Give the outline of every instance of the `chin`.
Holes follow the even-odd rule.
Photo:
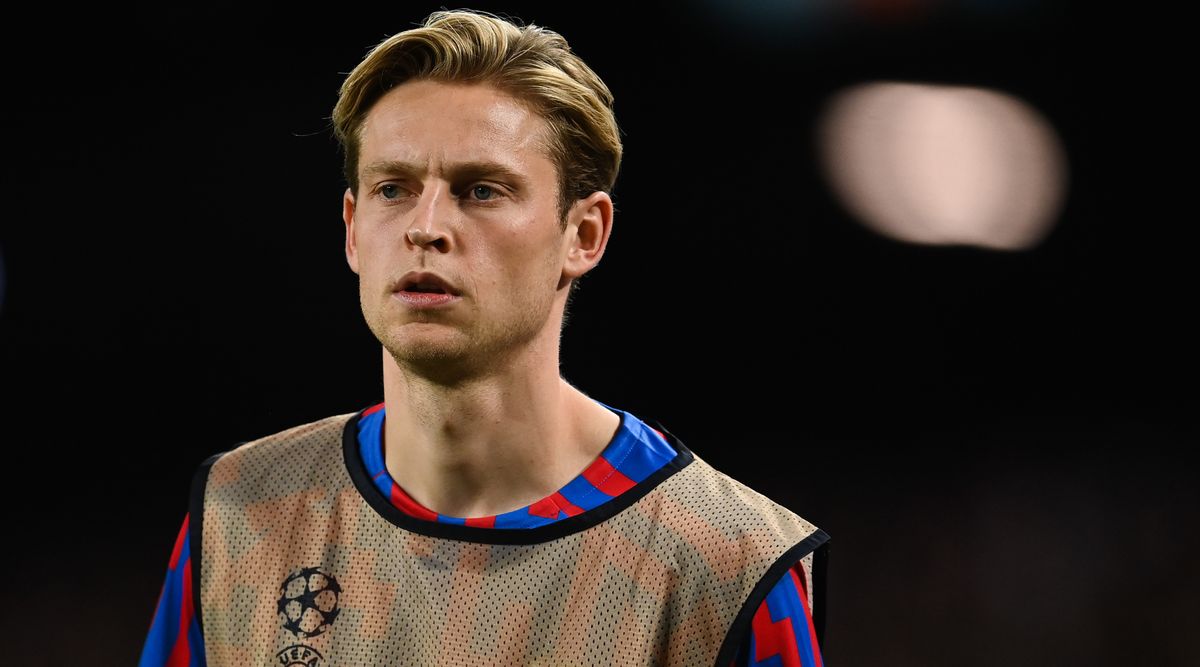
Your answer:
[[[452,340],[453,336],[439,335],[412,335],[413,331],[383,339],[383,346],[398,366],[425,375],[438,374],[456,368],[471,366],[471,355],[466,341]]]
[[[416,363],[421,362],[436,362],[445,363],[463,359],[467,354],[467,347],[463,341],[451,340],[452,336],[442,335],[413,335],[414,332],[406,332],[384,341],[384,345],[394,359],[400,362]]]

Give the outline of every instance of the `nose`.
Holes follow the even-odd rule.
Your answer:
[[[430,187],[425,190],[413,212],[413,216],[405,233],[408,243],[419,248],[445,252],[449,249],[450,237],[447,231],[449,216],[453,215],[453,201],[441,187]]]
[[[424,230],[416,226],[409,228],[406,234],[408,241],[413,245],[419,247],[429,247],[440,250],[444,249],[445,241],[444,236]]]

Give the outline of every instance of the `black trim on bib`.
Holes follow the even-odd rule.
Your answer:
[[[826,625],[827,601],[826,589],[827,585],[827,567],[829,556],[829,542],[828,540],[814,551],[812,568],[813,606],[812,613],[814,626],[822,654],[825,654],[825,629]]]
[[[441,523],[411,516],[394,506],[370,478],[361,457],[358,444],[357,426],[364,410],[360,410],[349,418],[343,428],[343,451],[346,468],[361,496],[379,514],[391,523],[408,531],[433,537],[488,544],[534,544],[546,542],[584,530],[602,522],[630,506],[672,475],[681,470],[694,460],[692,453],[672,434],[655,422],[645,421],[647,425],[657,429],[677,452],[676,456],[661,468],[631,488],[605,503],[577,515],[532,528],[508,528],[480,527]]]
[[[201,604],[201,571],[204,501],[208,478],[213,465],[226,452],[221,452],[206,459],[194,473],[190,492],[189,505],[189,546],[191,566],[191,586],[194,617],[200,629],[201,636],[203,636],[203,618]]]
[[[726,667],[732,662],[750,630],[753,615],[771,590],[779,581],[786,571],[807,555],[814,553],[814,558],[812,570],[813,606],[823,605],[824,581],[824,558],[822,557],[821,577],[818,578],[817,557],[816,551],[823,551],[830,538],[823,530],[817,528],[814,532],[786,551],[764,574],[752,590],[734,619],[718,653],[715,665],[719,667]],[[821,626],[817,626],[816,612],[812,611],[814,618],[814,627],[818,632],[818,643],[823,640]],[[824,621],[822,610],[821,619],[822,625]]]

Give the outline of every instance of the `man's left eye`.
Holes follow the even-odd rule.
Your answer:
[[[490,199],[496,194],[492,187],[485,185],[477,185],[472,187],[471,192],[474,197],[479,200],[486,200]]]

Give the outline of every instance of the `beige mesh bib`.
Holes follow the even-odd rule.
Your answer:
[[[660,472],[600,507],[540,528],[499,530],[442,524],[415,519],[395,510],[356,465],[356,414],[334,416],[247,443],[216,459],[198,473],[193,510],[193,558],[199,558],[198,602],[209,666],[512,665],[711,665],[731,659],[757,605],[783,569],[803,559],[812,603],[812,552],[828,538],[822,531],[765,497],[716,470],[671,438],[680,456]]]

